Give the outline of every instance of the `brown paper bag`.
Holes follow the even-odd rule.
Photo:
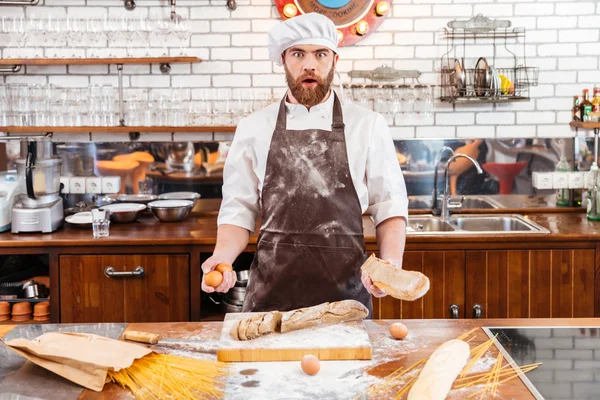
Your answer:
[[[134,361],[148,355],[152,351],[145,347],[96,335],[89,334],[51,332],[40,336],[34,340],[14,339],[3,343],[17,353],[34,363],[84,387],[98,392],[103,389],[109,369],[116,371],[130,367]]]

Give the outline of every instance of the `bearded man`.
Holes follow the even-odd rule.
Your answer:
[[[368,211],[375,225],[380,257],[401,268],[408,210],[406,189],[387,124],[381,115],[352,104],[341,104],[339,97],[331,88],[337,61],[337,30],[332,21],[320,14],[312,13],[290,19],[274,27],[269,35],[269,51],[273,62],[284,66],[289,89],[282,100],[243,119],[237,128],[224,168],[223,201],[219,212],[217,242],[213,255],[201,266],[205,275],[220,263],[231,264],[247,246],[259,215],[261,221],[256,253],[250,271],[243,312],[288,310],[348,299],[357,300],[372,310],[372,296],[381,297],[385,295],[359,270],[366,258],[362,214]],[[223,282],[215,288],[207,286],[203,280],[202,289],[207,292],[226,292],[236,284],[235,272],[225,272]]]

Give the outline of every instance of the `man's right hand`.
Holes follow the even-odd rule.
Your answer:
[[[225,293],[229,291],[233,286],[234,288],[237,278],[235,271],[229,271],[223,273],[223,280],[216,288],[206,285],[204,278],[206,274],[214,270],[218,265],[222,263],[231,265],[231,261],[226,259],[224,257],[217,254],[213,254],[213,255],[203,263],[201,267],[203,271],[203,276],[201,286],[202,290],[207,293],[211,293],[216,292]]]

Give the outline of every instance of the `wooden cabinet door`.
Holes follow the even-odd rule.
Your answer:
[[[529,318],[594,317],[594,274],[595,250],[581,250],[561,249],[559,250],[514,250],[466,251],[466,295],[467,317],[473,317],[473,306],[481,305],[481,318]]]
[[[454,304],[458,306],[459,318],[464,318],[465,292],[465,251],[405,251],[403,262],[403,269],[423,272],[430,280],[430,290],[425,296],[412,302],[398,300],[389,296],[379,299],[374,298],[374,319],[443,319],[451,317],[450,306]]]
[[[60,256],[60,299],[61,323],[122,322],[150,322],[189,321],[190,311],[189,255],[108,255],[104,256],[82,255]],[[113,267],[116,272],[134,271],[138,266],[144,267],[144,275],[140,277],[106,277],[105,268]]]

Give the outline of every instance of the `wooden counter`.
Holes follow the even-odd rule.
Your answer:
[[[408,234],[403,268],[422,272],[431,279],[431,290],[426,296],[413,303],[404,303],[389,297],[374,300],[374,318],[448,318],[450,307],[456,305],[459,310],[458,318],[472,318],[477,307],[482,308],[482,318],[600,317],[600,223],[590,222],[582,212],[523,214],[527,218],[550,230],[550,234]],[[219,199],[200,201],[191,216],[181,223],[160,223],[149,215],[132,224],[111,224],[109,238],[93,239],[91,229],[77,229],[68,225],[51,234],[0,234],[0,254],[45,254],[49,256],[51,289],[51,322],[138,322],[197,321],[206,316],[201,315],[201,264],[212,254],[216,240]],[[366,247],[368,252],[378,253],[375,226],[368,215],[363,220]],[[145,269],[145,276],[122,280],[106,277],[104,271],[110,266],[121,272],[132,271],[140,265]],[[258,223],[245,252],[246,259],[256,250]]]
[[[383,378],[401,367],[408,367],[420,360],[426,358],[443,342],[457,337],[475,327],[524,326],[563,326],[600,327],[600,319],[501,319],[496,320],[440,320],[436,321],[422,320],[402,321],[409,327],[409,335],[404,341],[395,341],[389,338],[388,327],[393,321],[366,321],[373,348],[373,359],[369,361],[322,362],[320,373],[312,378],[299,372],[299,362],[275,363],[238,363],[230,364],[233,375],[227,380],[226,398],[241,398],[248,399],[261,398],[261,391],[276,386],[270,398],[300,398],[304,395],[296,389],[312,387],[312,394],[322,393],[313,398],[326,398],[330,399],[345,398],[350,399],[368,388],[370,384],[381,383]],[[199,340],[197,348],[205,350],[201,353],[193,353],[176,350],[177,355],[216,360],[215,350],[223,323],[194,323],[138,324],[128,324],[127,330],[139,330],[161,334],[165,338]],[[519,378],[500,385],[497,394],[499,398],[529,399],[534,398]],[[132,399],[131,393],[114,385],[108,383],[101,394],[83,390],[78,399]],[[481,329],[475,332],[476,338],[469,343],[472,348],[489,339]],[[48,385],[48,381],[38,382],[32,373],[27,383],[33,387]],[[467,392],[452,390],[449,399],[463,399]],[[351,386],[344,387],[335,382],[349,375],[352,380]],[[11,326],[0,327],[0,337],[12,330]],[[42,398],[54,398],[51,391],[46,391]],[[175,351],[165,347],[155,350],[167,353]],[[496,356],[498,351],[494,346],[490,351],[491,356]],[[27,372],[23,372],[20,377],[27,379]],[[0,381],[0,393],[3,386]],[[388,397],[376,397],[383,400]],[[252,381],[251,385],[245,384]]]
[[[93,239],[91,229],[73,228],[69,223],[57,231],[50,234],[31,233],[14,234],[6,232],[0,234],[0,248],[70,247],[68,248],[91,246],[95,247],[145,245],[161,246],[170,245],[205,245],[212,246],[216,243],[217,221],[217,211],[212,211],[210,207],[205,207],[195,214],[178,223],[162,223],[147,215],[134,223],[126,224],[111,224],[109,238]],[[549,229],[551,234],[522,234],[516,233],[480,234],[414,235],[408,234],[407,243],[486,243],[486,247],[500,241],[509,243],[542,241],[547,242],[569,242],[595,241],[600,239],[600,223],[587,221],[585,213],[567,213],[545,214],[532,213],[524,215],[529,219]],[[376,246],[375,227],[369,216],[363,216],[365,242],[372,249]],[[256,244],[259,227],[259,221],[250,240],[251,245]],[[255,250],[252,245],[249,250]]]

